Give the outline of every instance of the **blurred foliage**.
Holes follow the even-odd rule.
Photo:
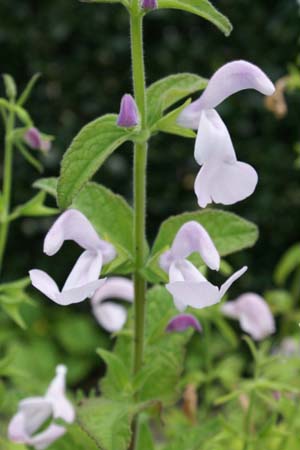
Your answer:
[[[39,156],[45,167],[44,176],[57,176],[59,160],[71,140],[84,124],[107,112],[117,112],[122,94],[131,91],[130,56],[126,12],[117,6],[89,5],[75,1],[0,0],[0,21],[1,73],[12,73],[21,89],[34,73],[41,72],[41,77],[29,102],[31,114],[39,128],[57,136],[50,154]],[[299,388],[299,357],[270,358],[276,343],[270,338],[251,358],[246,342],[239,340],[238,325],[226,322],[215,307],[198,315],[205,328],[205,338],[193,337],[188,345],[186,370],[180,384],[181,392],[193,384],[200,407],[186,413],[188,406],[180,403],[176,409],[165,409],[162,417],[170,443],[165,445],[157,413],[150,425],[162,450],[197,450],[194,443],[203,450],[240,449],[244,439],[242,422],[251,394],[255,391],[255,406],[251,423],[254,440],[259,436],[261,448],[296,450],[300,427],[298,411],[299,398],[292,391],[295,386]],[[250,265],[250,270],[239,284],[239,289],[264,292],[277,318],[279,333],[278,338],[297,334],[300,315],[295,292],[286,281],[289,271],[282,262],[275,274],[281,289],[274,289],[272,282],[274,266],[286,249],[299,240],[300,204],[299,172],[294,164],[294,149],[299,141],[299,89],[286,91],[287,113],[280,121],[267,111],[260,96],[251,92],[243,92],[226,101],[221,107],[224,120],[229,127],[240,159],[254,165],[261,176],[255,195],[231,209],[257,224],[260,230],[260,239],[254,249],[229,258],[233,266]],[[278,0],[273,2],[242,0],[215,0],[215,4],[229,17],[235,27],[232,35],[227,39],[209,24],[196,17],[177,11],[158,11],[148,16],[145,24],[147,84],[171,73],[187,71],[208,77],[224,62],[240,58],[250,60],[263,68],[274,81],[286,75],[291,64],[299,66],[299,6],[296,0]],[[69,369],[68,386],[88,390],[96,385],[103,369],[95,352],[95,348],[110,349],[112,343],[90,314],[89,302],[69,308],[61,308],[44,299],[32,297],[33,292],[21,303],[21,315],[28,330],[19,329],[9,318],[14,312],[0,315],[0,374],[5,383],[0,382],[0,419],[15,412],[17,401],[28,395],[40,395],[46,387],[58,362],[64,361]],[[154,240],[160,222],[170,215],[197,208],[192,186],[197,167],[193,157],[193,142],[169,135],[159,136],[152,139],[149,157],[149,176],[148,229],[150,240]],[[58,282],[62,282],[77,253],[74,245],[67,243],[54,262],[42,254],[42,240],[52,218],[21,217],[12,224],[3,279],[8,282],[25,277],[30,268],[39,267],[49,271]],[[131,145],[126,145],[105,163],[96,179],[131,201]],[[16,154],[13,205],[23,204],[36,192],[31,187],[37,173]],[[69,434],[53,446],[54,450],[69,450],[75,443],[86,450],[95,448],[75,426]],[[266,383],[261,386],[251,379],[256,369]],[[5,423],[0,420],[0,449],[6,432]],[[149,444],[146,415],[145,434],[140,440]],[[212,413],[207,418],[207,404],[215,403]],[[15,450],[16,446],[4,442],[5,450]],[[282,390],[278,401],[272,394]],[[48,205],[55,208],[55,202],[49,199]],[[299,271],[293,278],[299,280]]]
[[[1,71],[15,75],[18,86],[24,86],[28,78],[38,71],[42,74],[29,105],[32,115],[39,127],[56,136],[53,152],[42,160],[46,167],[45,176],[57,175],[59,160],[73,137],[85,123],[107,112],[117,112],[122,93],[131,91],[130,54],[126,11],[116,5],[84,4],[75,0],[43,2],[36,0],[1,0],[0,12]],[[147,84],[173,72],[187,71],[208,77],[224,62],[238,58],[248,59],[262,67],[274,81],[286,74],[288,65],[296,62],[299,51],[299,7],[296,0],[279,0],[272,2],[272,8],[264,0],[256,0],[255,5],[249,0],[218,0],[214,3],[229,17],[234,26],[231,36],[227,39],[211,25],[197,17],[178,11],[156,11],[148,16],[145,25]],[[222,107],[222,116],[229,127],[240,159],[254,165],[261,176],[255,195],[235,206],[233,210],[258,224],[261,236],[256,248],[234,257],[236,264],[248,263],[251,274],[242,281],[245,289],[264,289],[270,285],[272,267],[283,251],[298,239],[300,191],[298,180],[300,175],[293,166],[293,147],[299,139],[299,91],[287,95],[288,115],[280,121],[264,109],[262,97],[246,90],[227,100]],[[174,136],[161,135],[152,139],[149,157],[149,175],[148,230],[150,238],[154,238],[160,222],[171,214],[197,208],[193,188],[193,179],[198,168],[193,158],[193,143]],[[12,229],[5,275],[6,280],[21,277],[33,266],[46,267],[57,280],[64,280],[62,266],[70,264],[74,257],[69,251],[57,257],[58,264],[53,267],[40,252],[43,235],[50,223],[49,219],[38,220],[26,219]],[[129,144],[111,157],[99,173],[98,180],[131,200],[131,184],[129,176],[131,168],[131,152]],[[35,179],[34,170],[24,165],[20,157],[16,162],[15,168],[18,178],[14,196],[15,203],[24,203],[32,193],[30,185]],[[19,254],[18,261],[14,256],[16,250]]]

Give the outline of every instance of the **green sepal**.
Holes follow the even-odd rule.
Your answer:
[[[17,89],[15,81],[11,75],[7,74],[3,74],[3,78],[6,94],[8,99],[14,101],[17,95]]]
[[[14,220],[22,216],[28,217],[51,216],[56,214],[60,211],[55,208],[51,208],[44,205],[44,203],[46,196],[46,192],[40,192],[31,199],[25,203],[16,207],[9,216],[8,219],[10,221]]]
[[[27,84],[25,88],[21,94],[17,102],[17,103],[19,106],[23,106],[27,101],[30,96],[31,92],[41,75],[42,74],[38,73],[32,76],[32,77]]]
[[[147,124],[150,129],[154,128],[156,123],[162,118],[164,111],[179,101],[192,94],[205,88],[207,84],[207,80],[197,75],[188,73],[182,73],[178,74],[170,75],[157,81],[148,87],[147,92]]]
[[[189,98],[184,104],[173,110],[164,116],[158,121],[157,121],[152,130],[153,131],[160,131],[171,134],[177,135],[188,138],[195,138],[196,134],[193,130],[183,127],[177,124],[177,119],[180,113],[190,104],[191,100]]]

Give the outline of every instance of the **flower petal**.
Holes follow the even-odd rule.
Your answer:
[[[40,133],[38,129],[34,127],[32,127],[28,129],[24,135],[24,140],[28,146],[32,148],[33,149],[41,149],[43,141]]]
[[[218,288],[207,281],[205,282],[198,282],[178,281],[176,282],[167,284],[166,287],[169,292],[184,306],[191,306],[195,308],[202,308],[216,304],[219,300],[219,292]]]
[[[84,251],[80,256],[75,264],[66,281],[62,290],[62,293],[71,289],[80,287],[86,284],[97,280],[100,274],[102,266],[102,255],[100,251]]]
[[[32,285],[49,298],[54,301],[57,297],[59,293],[59,290],[57,285],[53,279],[45,272],[37,269],[33,269],[29,271],[29,275],[31,280]]]
[[[93,305],[93,312],[98,322],[103,328],[109,332],[116,332],[122,329],[126,321],[127,317],[127,313],[126,309],[122,306],[118,304],[110,302],[106,302],[102,303]]]
[[[220,299],[222,298],[234,282],[239,278],[247,271],[248,267],[246,266],[243,267],[231,275],[226,281],[226,282],[221,285],[220,290]]]
[[[47,390],[45,397],[52,405],[53,411],[53,415],[54,419],[59,418],[64,420],[69,423],[73,423],[75,416],[75,411],[73,406],[67,398],[65,393],[66,389],[66,378],[67,368],[63,365],[59,365],[56,369],[56,375],[50,384]]]
[[[91,300],[92,305],[96,306],[105,300],[113,298],[125,300],[133,303],[134,295],[134,286],[132,281],[127,278],[123,277],[110,277],[106,282],[99,290],[97,290]]]
[[[180,332],[184,331],[188,328],[191,327],[195,329],[196,331],[201,332],[202,328],[197,318],[194,316],[190,314],[179,314],[171,319],[166,328],[167,333],[168,332]]]
[[[197,222],[191,221],[184,224],[177,233],[173,242],[171,250],[174,256],[174,260],[179,259],[184,259],[194,252],[198,252],[207,266],[214,270],[218,270],[220,265],[220,256],[213,242],[204,227]]]
[[[124,94],[121,100],[120,111],[117,120],[117,124],[118,126],[128,128],[136,126],[139,122],[138,111],[136,103],[133,97],[129,94]]]
[[[52,444],[52,443],[65,434],[66,430],[66,428],[62,426],[53,423],[44,431],[28,439],[27,444],[34,447],[37,450],[43,450],[45,449]]]
[[[97,289],[99,289],[106,282],[106,278],[100,279],[72,289],[66,290],[58,294],[58,296],[54,300],[58,305],[66,306],[72,304],[81,302],[88,298],[92,297]]]
[[[44,241],[44,252],[49,256],[54,255],[61,247],[65,240],[72,240],[74,241],[83,248],[87,250],[98,250],[102,252],[103,258],[103,262],[107,263],[115,257],[116,253],[114,247],[109,243],[100,239],[94,228],[86,217],[80,212],[74,209],[69,209],[59,216],[48,232]]]
[[[8,433],[9,439],[15,442],[27,442],[31,435],[36,432],[45,421],[51,417],[52,413],[52,404],[43,397],[31,397],[24,400],[19,403],[19,409],[17,413],[11,420],[8,429]]]
[[[223,161],[233,163],[236,161],[236,157],[233,145],[227,127],[216,110],[212,109],[210,110],[206,110],[201,113],[197,135],[195,143],[194,157],[200,166],[211,159],[219,159]]]
[[[218,160],[209,160],[201,168],[196,178],[194,187],[197,197],[199,206],[203,208],[212,202],[217,203],[221,203],[225,205],[230,205],[238,202],[248,197],[254,192],[258,179],[255,169],[248,164],[237,161],[234,163],[229,163]]]
[[[275,332],[275,322],[268,305],[262,297],[254,293],[245,293],[237,298],[235,301],[225,303],[221,309],[223,313],[227,316],[239,319],[241,328],[252,336],[253,339],[257,340],[261,340]],[[234,308],[235,313],[232,315],[231,313]]]
[[[239,91],[247,89],[254,89],[265,95],[272,95],[275,90],[274,85],[262,70],[255,65],[243,60],[239,60],[228,63],[222,66],[212,77],[203,93],[198,100],[192,103],[183,110],[178,119],[178,123],[183,126],[197,129],[197,123],[200,118],[201,110],[214,108],[231,95]]]

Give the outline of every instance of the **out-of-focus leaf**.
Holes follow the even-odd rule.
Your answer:
[[[120,400],[125,393],[132,394],[131,383],[130,370],[128,370],[128,363],[126,366],[118,355],[103,349],[98,349],[97,352],[100,357],[104,360],[107,366],[107,376],[103,378],[103,380],[101,383],[101,391],[106,396],[111,399]]]
[[[36,83],[42,74],[38,73],[34,75],[33,76],[29,81],[26,86],[19,98],[17,103],[19,106],[23,106],[25,104],[29,97]]]
[[[275,271],[274,276],[275,282],[279,285],[283,285],[289,276],[294,270],[300,266],[300,244],[298,243],[288,249],[284,254],[277,265]]]
[[[166,333],[165,329],[170,319],[178,313],[173,303],[172,297],[164,287],[156,286],[148,291],[146,300],[147,306],[144,365],[134,382],[134,389],[139,390],[139,400],[144,401],[158,399],[164,404],[169,404],[175,402],[179,395],[179,380],[183,367],[185,351],[185,346],[193,331],[189,330],[183,333]],[[119,336],[114,350],[116,355],[122,359],[124,365],[127,369],[129,378],[131,372],[132,360],[132,338],[125,333]],[[109,386],[115,386],[114,381],[108,371],[101,386],[105,386],[105,395]],[[129,319],[128,328],[131,329],[132,325],[132,313]]]
[[[78,409],[77,414],[77,421],[79,425],[94,441],[99,449],[104,450],[127,450],[131,439],[131,422],[134,415],[138,410],[138,406],[124,402],[110,400],[103,398],[93,399],[84,400]]]
[[[17,93],[17,89],[15,81],[11,75],[7,74],[3,74],[3,79],[6,92],[7,98],[13,100],[16,98]]]

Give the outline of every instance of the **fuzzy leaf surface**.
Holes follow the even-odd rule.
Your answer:
[[[108,114],[95,120],[84,127],[81,130],[74,139],[64,156],[61,165],[61,171],[57,189],[58,193],[58,203],[61,209],[67,208],[72,202],[74,198],[83,187],[92,177],[110,155],[121,145],[130,138],[133,132],[117,126],[117,115],[113,114]]]
[[[228,18],[218,11],[209,0],[158,0],[158,4],[159,8],[176,9],[182,10],[199,16],[207,20],[212,23],[218,28],[227,36],[231,33],[233,27]]]

